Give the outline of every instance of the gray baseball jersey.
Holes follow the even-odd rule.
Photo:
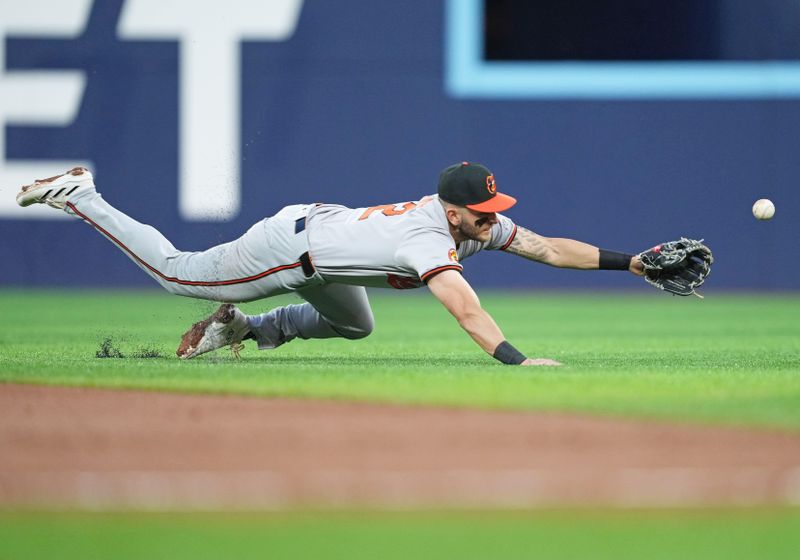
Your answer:
[[[285,207],[275,215],[258,222],[236,240],[198,252],[180,251],[155,228],[137,221],[109,204],[95,191],[89,172],[71,173],[86,188],[65,194],[64,211],[85,221],[110,240],[159,284],[173,294],[224,302],[251,301],[293,291],[308,302],[278,307],[247,319],[260,348],[274,348],[295,338],[362,338],[372,331],[374,320],[364,286],[415,288],[443,270],[463,270],[460,261],[484,249],[506,249],[514,239],[517,228],[509,218],[499,215],[488,242],[465,241],[457,247],[450,233],[444,209],[436,196],[427,196],[418,201],[353,209],[337,205],[297,205]]]
[[[365,286],[404,289],[418,287],[439,272],[450,269],[462,271],[460,261],[484,249],[505,249],[516,235],[516,225],[508,218],[498,214],[498,223],[493,226],[491,239],[485,243],[471,240],[461,243],[457,248],[449,230],[445,212],[436,195],[430,195],[416,201],[353,209],[339,205],[323,204],[312,210],[308,218],[308,239],[310,255],[317,270],[327,281]]]

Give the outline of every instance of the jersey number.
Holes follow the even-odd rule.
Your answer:
[[[377,211],[382,211],[381,213],[385,216],[396,216],[401,215],[417,207],[417,203],[413,202],[408,202],[400,204],[390,204],[374,206],[366,209],[364,213],[359,218],[359,220],[365,220],[373,213]],[[397,209],[399,205],[401,208]]]

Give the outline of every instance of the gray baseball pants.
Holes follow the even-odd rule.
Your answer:
[[[87,191],[74,195],[65,211],[86,221],[111,241],[159,284],[173,294],[221,302],[246,302],[294,291],[308,303],[275,308],[263,314],[247,317],[260,349],[274,348],[297,337],[304,339],[342,337],[352,339],[363,338],[372,332],[374,320],[364,287],[331,283],[316,272],[305,271],[298,257],[309,251],[306,231],[296,232],[296,220],[306,215],[310,207],[306,205],[287,206],[274,216],[256,223],[239,239],[198,252],[179,251],[155,228],[137,221],[108,204],[98,192]]]

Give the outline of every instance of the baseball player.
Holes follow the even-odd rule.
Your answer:
[[[462,261],[482,250],[498,250],[557,267],[581,269],[616,269],[642,275],[642,265],[637,256],[605,250],[575,240],[544,237],[517,225],[500,213],[514,206],[516,199],[497,191],[494,175],[483,165],[465,162],[446,167],[439,177],[438,192],[415,201],[353,209],[335,204],[299,204],[285,207],[276,214],[255,224],[239,239],[199,252],[179,251],[153,227],[138,222],[110,205],[96,190],[91,173],[82,167],[23,187],[16,199],[22,207],[41,202],[81,219],[107,237],[158,283],[174,294],[226,303],[208,318],[193,325],[183,337],[176,353],[186,360],[228,345],[237,356],[244,339],[255,339],[260,349],[273,349],[297,338],[364,338],[372,332],[374,322],[365,287],[405,289],[426,286],[484,351],[504,364],[555,366],[562,364],[551,359],[529,358],[510,344],[489,314],[483,310],[473,289],[462,276]],[[258,315],[246,315],[231,302],[248,302],[288,292],[296,292],[306,303],[279,307]]]

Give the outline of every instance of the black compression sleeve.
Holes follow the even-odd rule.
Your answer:
[[[628,270],[632,259],[634,255],[600,249],[599,252],[599,270]]]
[[[526,357],[509,343],[507,341],[503,341],[498,345],[493,354],[494,358],[505,364],[512,365],[518,365],[525,361]]]

